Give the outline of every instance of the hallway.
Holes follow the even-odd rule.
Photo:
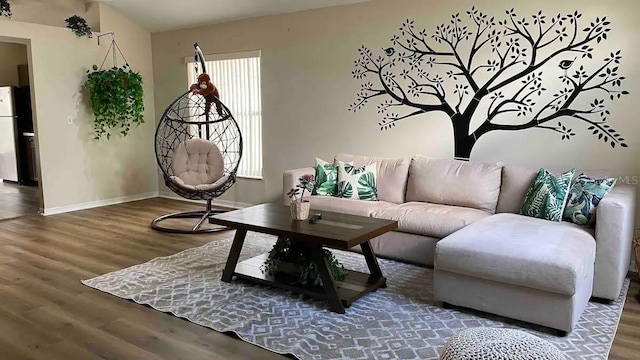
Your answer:
[[[38,186],[23,186],[12,183],[4,182],[0,182],[0,220],[8,219],[30,214],[37,214],[39,210],[39,201]]]

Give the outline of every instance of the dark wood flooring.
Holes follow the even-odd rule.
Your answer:
[[[150,229],[149,222],[156,216],[170,212],[200,208],[195,204],[159,198],[47,217],[32,215],[0,222],[0,359],[14,360],[31,359],[143,359],[147,360],[174,359],[196,360],[205,359],[279,359],[285,358],[234,338],[137,304],[92,289],[81,284],[80,280],[143,262],[159,256],[165,256],[224,237],[230,234],[202,235],[179,235],[159,233]],[[611,354],[611,359],[637,359],[640,352],[640,305],[632,297],[638,290],[638,285],[633,283]]]
[[[8,182],[0,182],[0,220],[12,218],[30,214],[37,214],[40,208],[39,191],[38,186],[23,186]]]

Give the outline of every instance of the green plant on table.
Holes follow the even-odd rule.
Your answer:
[[[110,129],[119,128],[119,132],[126,137],[134,123],[137,127],[144,122],[144,95],[142,78],[139,73],[132,71],[127,63],[121,67],[115,67],[105,70],[99,69],[94,64],[93,71],[88,71],[87,79],[84,85],[88,92],[91,108],[95,114],[94,125],[95,139],[100,139],[106,136],[108,140],[111,136]]]

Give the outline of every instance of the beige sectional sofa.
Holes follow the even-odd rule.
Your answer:
[[[517,215],[526,194],[539,169],[499,163],[479,163],[435,158],[417,155],[411,158],[394,159],[340,154],[333,161],[352,161],[355,166],[377,163],[377,185],[379,201],[367,201],[310,195],[311,208],[320,211],[330,211],[397,220],[400,228],[372,240],[372,247],[378,256],[434,267],[434,291],[436,299],[445,303],[479,310],[545,326],[565,332],[572,330],[591,297],[609,300],[616,299],[620,293],[629,265],[634,224],[635,188],[618,183],[599,204],[595,229],[564,222],[556,222]],[[301,175],[314,173],[314,167],[285,171],[283,178],[283,193],[294,187]],[[586,175],[609,176],[606,172],[585,170]]]

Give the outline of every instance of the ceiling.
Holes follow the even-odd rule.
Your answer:
[[[173,0],[97,0],[113,7],[148,29],[152,32],[164,31],[235,20],[245,19],[260,16],[301,11],[311,9],[364,2],[370,0],[183,0],[179,1]]]

